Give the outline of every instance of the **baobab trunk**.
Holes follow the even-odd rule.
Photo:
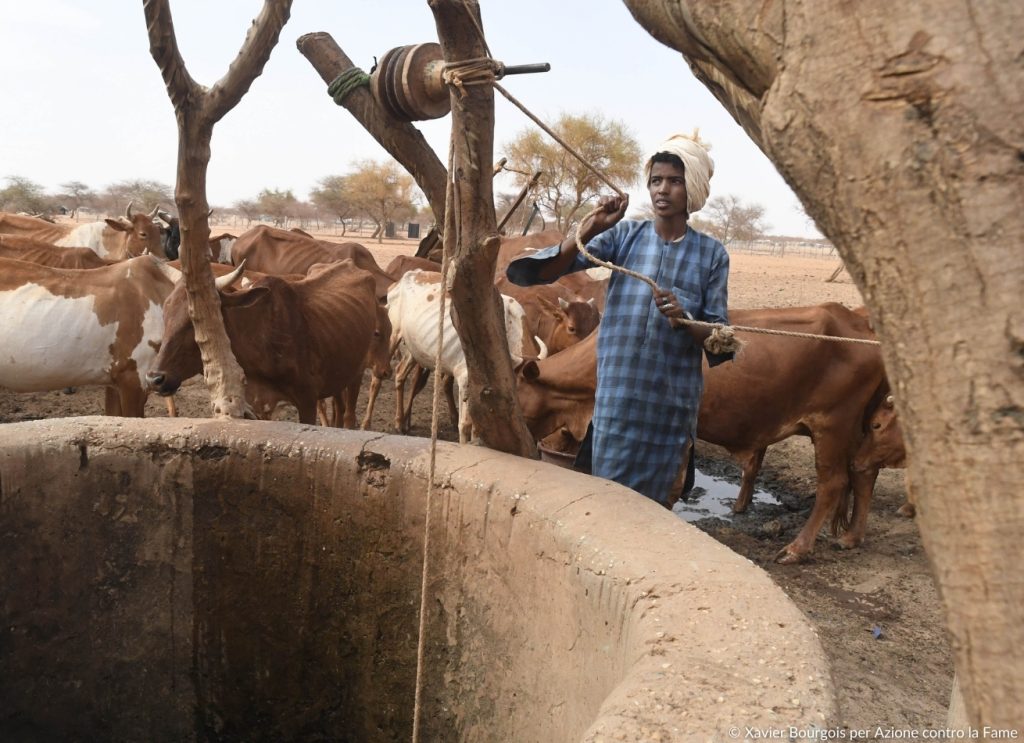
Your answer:
[[[624,0],[638,21],[657,39],[682,52],[690,66],[779,168],[821,230],[836,245],[875,319],[906,435],[919,527],[946,606],[957,671],[969,717],[975,726],[1020,730],[1024,722],[1024,581],[1014,563],[1024,528],[1024,309],[1019,296],[1024,280],[1024,88],[1020,33],[1024,25],[1024,4],[1011,2],[872,0],[842,5],[781,0],[773,3]]]
[[[244,375],[233,354],[220,311],[220,301],[211,271],[208,244],[209,233],[206,176],[211,154],[210,145],[214,124],[236,105],[262,70],[290,13],[291,0],[265,0],[262,10],[250,29],[237,58],[233,61],[224,77],[208,90],[190,77],[177,44],[168,0],[144,0],[143,6],[149,35],[151,53],[161,72],[176,113],[179,137],[175,199],[179,211],[182,263],[189,308],[202,358],[205,379],[210,390],[215,416],[243,417],[247,412]]]

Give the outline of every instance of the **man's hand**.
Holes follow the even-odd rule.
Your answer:
[[[671,291],[664,291],[657,288],[654,292],[654,299],[656,306],[660,312],[668,318],[673,327],[679,327],[683,324],[677,321],[681,320],[692,320],[693,318],[689,313],[684,310],[675,296]]]
[[[598,204],[599,208],[589,222],[581,226],[580,240],[585,244],[598,235],[617,224],[624,216],[629,203],[628,195],[624,196],[608,196],[601,198]]]

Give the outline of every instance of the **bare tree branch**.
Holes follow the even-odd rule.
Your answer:
[[[220,120],[224,114],[235,106],[248,90],[255,78],[260,75],[273,49],[276,45],[281,31],[290,16],[291,0],[264,0],[263,8],[251,26],[239,54],[229,67],[228,72],[210,89],[206,111],[211,123]]]
[[[151,54],[159,69],[166,85],[171,102],[176,110],[181,109],[189,99],[196,99],[202,95],[202,86],[192,79],[181,56],[177,43],[173,22],[168,0],[144,0],[143,7],[150,44]]]

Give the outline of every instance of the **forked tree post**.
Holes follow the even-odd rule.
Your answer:
[[[244,417],[246,410],[244,373],[233,355],[220,310],[220,299],[214,283],[208,251],[209,226],[206,181],[211,152],[210,144],[214,125],[236,105],[262,71],[290,14],[291,0],[265,0],[261,12],[252,25],[238,55],[222,78],[208,89],[191,78],[178,47],[168,0],[143,0],[151,54],[159,67],[175,110],[179,134],[175,196],[180,221],[182,267],[196,340],[201,352],[205,379],[210,390],[214,415],[226,417]]]
[[[445,250],[451,258],[450,280],[453,304],[453,321],[462,340],[469,373],[469,412],[484,444],[498,450],[536,458],[536,444],[526,425],[515,396],[516,380],[507,350],[501,299],[493,281],[499,243],[493,200],[493,170],[494,92],[490,84],[477,84],[451,90],[453,167],[449,180],[449,197],[446,208]],[[470,15],[480,6],[458,0],[429,0],[446,64],[487,57],[480,19]]]

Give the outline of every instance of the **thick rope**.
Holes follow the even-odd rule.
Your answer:
[[[436,448],[439,431],[440,383],[441,374],[440,370],[444,339],[444,322],[446,311],[447,287],[450,256],[442,240],[441,281],[437,329],[438,341],[435,358],[431,429],[431,437],[427,487],[421,577],[421,589],[419,617],[412,743],[418,743],[421,717],[426,622],[432,501],[436,467]],[[459,207],[457,184],[449,177],[446,200],[457,211]],[[451,140],[448,167],[449,174],[454,172],[454,159],[455,143]],[[457,249],[461,243],[460,214],[455,217]]]
[[[370,76],[358,67],[353,66],[339,74],[328,86],[327,91],[338,106],[342,105],[346,97],[357,88],[361,86],[367,86],[370,82]]]

